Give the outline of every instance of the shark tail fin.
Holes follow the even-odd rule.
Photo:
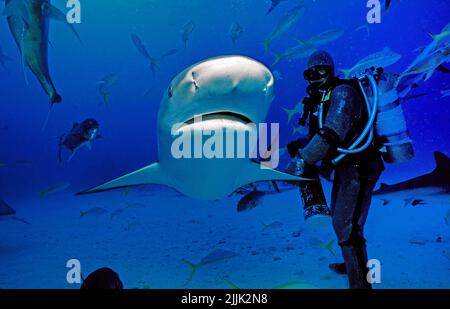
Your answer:
[[[232,289],[240,289],[237,285],[230,281],[231,280],[226,279],[225,281],[231,288]]]
[[[133,186],[147,184],[158,184],[171,186],[170,182],[166,175],[161,169],[159,163],[155,163],[141,169],[108,182],[99,186],[93,188],[76,194],[81,195],[95,193],[115,189]]]
[[[275,60],[272,64],[272,67],[276,65],[284,58],[282,54],[275,54],[274,57],[275,55]]]
[[[189,266],[191,271],[189,275],[184,284],[184,286],[187,286],[192,280],[200,265],[199,264],[195,264],[185,259],[180,260],[185,264]]]
[[[322,247],[328,251],[334,256],[336,256],[336,255],[332,249],[332,247],[335,241],[333,240],[331,241],[327,244],[322,244]]]
[[[434,171],[434,173],[450,173],[450,158],[441,152],[437,151],[435,151],[434,154],[435,161],[436,163],[436,167]]]

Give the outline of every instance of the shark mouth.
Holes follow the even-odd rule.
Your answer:
[[[197,115],[194,117],[184,122],[185,125],[190,125],[196,123],[194,122],[199,122],[209,120],[223,119],[235,121],[245,124],[248,124],[253,122],[247,117],[241,114],[228,111],[223,111],[219,112],[209,113],[201,115]]]

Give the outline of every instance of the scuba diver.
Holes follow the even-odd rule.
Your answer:
[[[71,132],[61,135],[59,142],[59,149],[58,154],[59,162],[62,162],[63,159],[62,154],[63,147],[67,148],[71,153],[68,161],[70,161],[75,154],[77,150],[83,146],[87,146],[90,150],[93,142],[98,139],[103,138],[99,133],[99,124],[97,120],[92,118],[89,118],[80,123],[75,122],[72,127]]]
[[[304,184],[299,183],[304,209],[305,221],[317,214],[324,216],[331,214],[333,226],[345,263],[330,264],[330,269],[338,273],[347,274],[350,288],[355,289],[370,289],[371,285],[367,278],[368,271],[367,264],[368,260],[364,235],[364,227],[368,214],[374,188],[384,168],[383,158],[388,162],[404,161],[414,156],[407,129],[392,128],[392,115],[403,117],[403,112],[395,95],[395,80],[380,69],[373,69],[363,77],[346,80],[336,77],[334,62],[330,54],[324,51],[317,51],[309,57],[304,77],[309,83],[307,90],[308,95],[303,101],[304,108],[302,116],[299,120],[299,125],[304,126],[308,123],[309,131],[306,141],[301,139],[293,141],[287,145],[288,152],[293,159],[289,165],[287,172],[318,180]],[[330,210],[328,210],[318,174],[330,179],[334,170],[334,176]],[[378,102],[378,96],[385,99],[382,107]],[[317,169],[315,164],[321,160],[321,167]],[[373,99],[369,101],[368,96],[370,89]],[[396,142],[389,143],[393,135]],[[385,153],[380,152],[383,146]]]

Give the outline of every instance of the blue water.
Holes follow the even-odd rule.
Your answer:
[[[337,68],[348,68],[367,55],[387,47],[402,55],[402,59],[388,69],[400,73],[419,55],[414,50],[432,42],[427,32],[438,33],[450,20],[449,4],[445,0],[415,1],[393,1],[393,7],[383,14],[381,24],[369,25],[370,35],[364,30],[354,31],[366,23],[366,1],[305,0],[306,13],[295,26],[272,44],[271,53],[265,53],[261,43],[284,14],[296,4],[293,0],[284,1],[272,14],[265,16],[270,1],[242,0],[174,0],[168,1],[132,0],[112,1],[82,1],[82,23],[76,27],[85,45],[80,44],[64,24],[52,22],[50,28],[49,66],[55,84],[64,101],[53,108],[46,130],[41,130],[49,109],[48,98],[28,69],[27,75],[30,83],[26,85],[21,66],[20,56],[4,17],[0,21],[0,47],[16,61],[7,64],[11,73],[0,72],[0,126],[7,125],[8,129],[0,131],[0,172],[0,196],[33,224],[28,226],[7,222],[0,226],[0,288],[21,287],[77,288],[65,281],[65,262],[71,258],[79,258],[88,272],[105,265],[114,266],[123,277],[127,287],[179,288],[189,273],[181,258],[199,261],[213,249],[225,244],[226,249],[236,251],[240,255],[205,269],[193,281],[191,287],[226,288],[225,277],[244,287],[271,287],[290,281],[308,281],[318,287],[345,288],[345,279],[327,272],[327,263],[340,259],[310,246],[306,236],[292,237],[301,227],[301,212],[296,191],[267,199],[263,208],[242,216],[235,212],[236,198],[215,203],[201,202],[156,189],[146,198],[115,192],[80,198],[72,196],[75,192],[135,170],[157,160],[156,121],[160,101],[173,77],[190,65],[211,57],[227,54],[240,54],[252,57],[269,66],[274,60],[272,53],[278,53],[295,44],[294,39],[307,39],[324,31],[337,28],[345,30],[343,37],[323,47],[334,56]],[[375,201],[366,236],[372,241],[372,251],[385,256],[385,279],[380,287],[450,288],[448,256],[450,233],[443,220],[449,205],[447,196],[423,208],[404,209],[401,201],[387,209]],[[412,92],[427,94],[402,104],[417,155],[407,163],[388,165],[382,181],[394,182],[428,172],[434,168],[433,150],[450,154],[450,97],[442,98],[440,92],[450,87],[449,76],[438,72]],[[276,95],[267,122],[280,122],[282,146],[293,139],[291,127],[281,107],[292,107],[303,98],[307,84],[302,77],[306,59],[281,62],[276,68],[283,78],[275,86]],[[81,149],[69,163],[59,164],[57,159],[58,137],[72,128],[72,123],[81,121],[89,117],[98,119],[103,138],[94,144],[92,150]],[[146,210],[134,209],[118,221],[90,218],[80,222],[79,212],[99,205],[112,211],[124,203],[137,200],[147,204]],[[175,47],[180,52],[159,62],[160,70],[153,76],[146,61],[132,44],[130,33],[138,33],[154,58]],[[120,77],[113,87],[109,105],[103,105],[95,83],[111,72]],[[53,185],[70,182],[70,189],[40,200],[36,193]],[[185,48],[180,36],[181,27],[191,19],[197,26]],[[239,22],[245,31],[234,46],[228,34],[232,22]],[[262,232],[259,225],[277,220],[285,223],[281,230]],[[426,238],[426,245],[411,245],[411,238]],[[54,0],[55,5],[64,9],[65,0]],[[268,281],[273,271],[280,273],[276,280]],[[419,270],[429,266],[430,277]],[[438,235],[444,239],[443,244],[434,242]],[[313,275],[318,269],[324,273],[320,278]],[[52,277],[48,280],[42,279],[45,274]]]

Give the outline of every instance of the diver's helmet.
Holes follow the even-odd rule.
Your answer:
[[[320,87],[335,76],[335,67],[333,59],[329,53],[325,51],[315,51],[310,57],[307,63],[307,68],[304,72],[304,79],[308,81],[311,85],[315,85],[318,87]]]

